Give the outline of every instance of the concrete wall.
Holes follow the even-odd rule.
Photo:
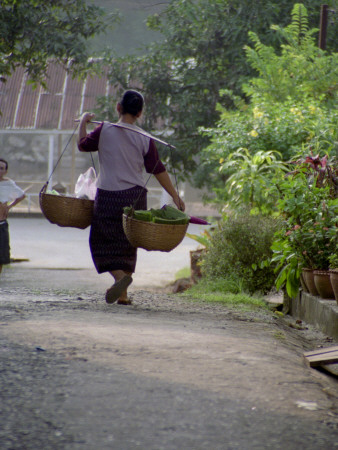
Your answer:
[[[50,151],[49,134],[29,133],[30,134],[18,133],[0,133],[0,156],[9,162],[9,169],[8,176],[16,181],[22,180],[35,181],[46,180],[49,175],[49,165]],[[73,155],[73,147],[75,143],[75,138],[67,147],[55,175],[55,181],[62,181],[70,183],[71,179],[72,161],[75,160],[75,171],[81,172],[87,165],[91,165],[90,155],[84,155],[77,151],[75,157]],[[54,135],[53,158],[53,167],[56,163],[58,158],[65,147],[70,135]]]
[[[290,309],[289,314],[298,319],[304,320],[307,323],[314,325],[320,331],[338,341],[338,305],[336,300],[324,300],[319,297],[301,291],[296,298],[291,300],[289,305]]]

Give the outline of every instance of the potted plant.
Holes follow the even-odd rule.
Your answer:
[[[337,248],[335,253],[331,255],[329,259],[330,265],[330,280],[331,284],[337,304],[338,304],[338,248]]]
[[[319,204],[313,208],[313,217],[300,224],[294,225],[285,232],[290,245],[296,254],[301,267],[306,286],[312,295],[319,295],[323,298],[335,298],[331,287],[329,267],[330,267],[330,257],[337,252],[337,202],[328,200],[324,200]]]
[[[278,263],[277,269],[279,273],[276,281],[277,289],[284,285],[289,296],[294,297],[298,291],[302,272],[308,289],[312,295],[319,295],[315,284],[314,271],[327,271],[329,267],[329,257],[337,251],[337,226],[338,206],[337,191],[338,187],[337,164],[333,160],[333,169],[328,163],[328,157],[321,158],[311,156],[302,161],[298,161],[294,170],[290,172],[284,181],[279,187],[281,195],[278,205],[280,213],[284,219],[284,229],[277,234],[273,247],[274,256],[271,261]]]
[[[330,221],[328,217],[322,219],[322,223],[315,223],[314,232],[316,247],[316,270],[314,270],[314,282],[321,298],[326,299],[334,299],[335,297],[330,278],[330,259],[337,251],[337,220],[332,215]],[[338,208],[333,208],[332,212],[334,215],[334,211]]]

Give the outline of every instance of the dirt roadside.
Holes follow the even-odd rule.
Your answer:
[[[292,328],[293,320],[285,320],[269,312],[245,312],[188,300],[149,286],[146,290],[137,286],[132,289],[133,306],[106,305],[104,301],[105,286],[100,287],[91,281],[91,273],[86,270],[43,270],[21,269],[17,266],[3,273],[0,288],[1,297],[0,306],[1,369],[0,373],[1,411],[0,449],[154,449],[261,449],[338,448],[338,384],[336,379],[306,366],[303,357],[304,351],[335,344],[311,327]]]

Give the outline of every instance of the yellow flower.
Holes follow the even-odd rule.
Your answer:
[[[310,111],[310,113],[314,114],[316,112],[316,108],[312,105],[311,104],[308,108]]]
[[[263,117],[264,114],[257,108],[259,107],[255,107],[253,110],[254,119],[255,118],[259,118]]]
[[[252,131],[251,129],[251,132],[247,133],[253,137],[257,137],[258,135],[257,131],[253,129]]]
[[[290,112],[291,112],[296,115],[300,117],[302,119],[303,119],[302,112],[302,111],[297,108],[293,108],[295,107],[291,108],[290,107]]]
[[[224,159],[222,156],[219,160],[219,163],[222,164],[223,164],[224,160]]]

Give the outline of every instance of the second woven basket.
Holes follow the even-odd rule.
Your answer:
[[[85,229],[91,224],[93,212],[94,202],[93,200],[70,197],[60,195],[47,194],[46,189],[47,185],[45,185],[40,192],[39,199],[41,210],[48,221],[61,227],[72,227],[81,229]]]
[[[183,239],[186,233],[189,224],[178,225],[162,224],[137,220],[125,214],[123,216],[123,228],[126,236],[131,245],[135,247],[139,247],[149,251],[158,251],[169,252],[179,245]]]

